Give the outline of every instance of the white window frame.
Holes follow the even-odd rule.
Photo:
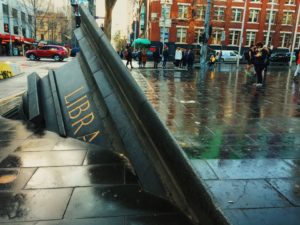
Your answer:
[[[250,9],[249,18],[248,22],[251,23],[257,23],[259,22],[260,10],[261,9],[251,8]]]
[[[215,8],[214,6],[214,10],[213,19],[215,21],[224,21],[225,15],[225,7],[216,6]],[[217,16],[216,13],[216,9],[217,11]],[[222,17],[221,19],[219,18]]]
[[[243,10],[244,9],[238,8],[232,8],[232,13],[231,22],[242,22]],[[240,17],[238,21],[237,19],[239,13],[237,12],[240,12]]]
[[[246,42],[245,46],[249,46],[250,48],[251,44],[255,44],[256,42],[256,35],[258,31],[259,30],[247,30],[246,33]]]
[[[194,43],[200,44],[199,43],[199,38],[202,33],[203,33],[205,28],[203,27],[195,27],[194,30],[195,31],[194,38]],[[197,36],[197,38],[195,43],[196,34]]]
[[[287,38],[285,38],[289,35],[291,40],[292,36],[292,33],[290,32],[281,32],[280,35],[280,46],[278,47],[283,48],[289,48],[289,46],[287,46]],[[283,39],[282,37],[283,35]]]
[[[229,43],[230,41],[229,45],[232,46],[237,46],[239,45],[241,30],[233,29],[228,30],[230,31],[229,34]],[[233,40],[232,38],[233,36]]]
[[[181,3],[182,4],[178,4],[178,19],[185,20],[189,19],[188,18],[188,14],[189,4],[185,4]],[[184,15],[186,12],[186,17],[184,17]],[[180,8],[183,8],[181,12]]]
[[[283,12],[282,21],[282,25],[292,25],[292,21],[293,23],[292,18],[294,12],[292,11],[285,11]],[[290,23],[287,23],[288,19],[288,17],[290,17]],[[288,14],[289,16],[287,16]]]
[[[187,31],[188,27],[184,26],[177,26],[176,29],[176,43],[187,43]],[[180,40],[178,41],[178,32],[180,29],[180,38],[179,38]],[[185,38],[183,35],[185,32]],[[185,41],[182,40],[185,39]]]
[[[221,39],[222,33],[224,30],[224,28],[215,28],[212,33],[212,40],[211,45],[218,45],[218,46],[222,45],[222,43]]]
[[[272,15],[271,24],[274,25],[275,23],[277,14],[277,10],[273,10],[272,14],[274,15]],[[271,14],[271,10],[268,9],[266,15],[266,19],[265,23],[268,24],[269,22],[269,16],[267,16]]]
[[[295,0],[285,0],[285,5],[295,5]]]
[[[295,49],[299,49],[300,47],[300,33],[297,33],[296,35],[295,48]]]

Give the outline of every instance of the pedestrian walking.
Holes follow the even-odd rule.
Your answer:
[[[252,67],[254,62],[255,46],[256,45],[251,45],[248,51],[245,51],[244,56],[244,57],[247,62],[246,68],[246,72],[247,74],[251,72],[250,71]]]
[[[158,68],[158,66],[160,59],[160,55],[158,49],[155,49],[154,53],[153,54],[154,68]]]
[[[256,86],[261,88],[263,80],[263,76],[262,74],[265,67],[265,61],[267,57],[267,52],[265,48],[263,48],[263,44],[262,42],[258,42],[256,45],[256,48],[254,58],[254,68],[256,73],[257,81]]]
[[[143,67],[142,66],[142,52],[139,48],[137,55],[139,68]]]
[[[144,69],[147,61],[147,54],[145,49],[144,48],[141,54],[142,66]]]
[[[179,67],[179,64],[182,59],[182,52],[180,48],[178,47],[175,52],[175,66],[178,67]]]
[[[169,56],[169,51],[167,46],[166,45],[163,51],[163,68],[165,69],[166,68],[166,64],[168,60]]]
[[[293,79],[296,80],[300,69],[300,47],[297,52],[296,50],[296,66],[297,64],[295,72],[294,73]]]
[[[130,63],[131,69],[133,68],[132,63],[132,52],[131,47],[128,47],[126,51],[125,52],[125,57],[127,61],[126,64],[126,66],[127,68]]]
[[[186,49],[182,49],[182,58],[180,62],[180,66],[181,68],[185,68],[187,64],[188,51]]]
[[[193,68],[194,60],[195,56],[194,58],[194,53],[192,49],[189,49],[187,55],[187,61],[188,69],[192,69]]]

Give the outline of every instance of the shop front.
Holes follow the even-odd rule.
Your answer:
[[[27,50],[33,48],[33,43],[36,41],[32,38],[28,38],[20,36],[13,35],[7,34],[0,34],[0,55],[3,56],[8,56],[12,54],[13,56],[17,56],[24,55]],[[11,49],[11,53],[10,54],[10,49]]]

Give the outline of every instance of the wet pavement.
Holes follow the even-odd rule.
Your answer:
[[[242,70],[237,73],[233,65],[224,65],[204,75],[195,69],[193,73],[172,68],[167,70],[141,69],[131,70],[133,76],[179,144],[184,150],[215,203],[233,225],[299,225],[300,218],[300,86],[291,79],[293,72],[281,67],[270,68],[265,88],[256,88],[253,84],[253,78]],[[138,180],[128,166],[127,160],[121,153],[113,152],[109,147],[90,145],[70,138],[64,139],[51,132],[39,130],[23,122],[0,118],[0,223],[27,225],[57,224],[152,225],[188,225],[189,223],[176,208],[164,200],[143,191],[139,185]]]
[[[165,200],[145,192],[140,186],[137,179],[123,154],[114,152],[106,146],[97,146],[89,144],[70,138],[63,138],[54,133],[37,129],[24,122],[5,119],[0,116],[0,224],[23,225],[75,225],[91,225],[95,224],[110,225],[129,225],[140,224],[177,225],[190,224],[184,216],[171,204]]]
[[[244,67],[238,72],[233,65],[221,65],[205,74],[201,73],[197,70],[191,72],[179,70],[132,70],[133,76],[152,104],[165,124],[186,153],[199,176],[205,184],[211,196],[216,204],[232,224],[245,225],[251,224],[270,225],[294,225],[299,224],[300,218],[300,84],[292,81],[293,71],[285,67],[271,67],[268,72],[265,85],[261,88],[257,88],[254,84],[255,80],[251,73],[245,73]]]

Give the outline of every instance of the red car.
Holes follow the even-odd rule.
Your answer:
[[[31,60],[38,60],[41,58],[51,58],[55,60],[56,61],[62,61],[66,58],[68,57],[68,52],[66,48],[62,46],[52,45],[45,45],[36,49],[26,51],[26,57],[30,59]]]

